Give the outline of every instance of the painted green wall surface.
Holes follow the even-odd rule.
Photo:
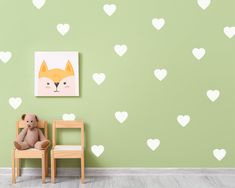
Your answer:
[[[63,114],[73,113],[77,118],[85,120],[86,140],[86,166],[91,167],[235,167],[235,64],[235,0],[199,0],[151,0],[145,1],[127,0],[102,0],[98,1],[90,0],[47,0],[43,6],[40,0],[29,1],[9,0],[0,0],[0,76],[1,80],[0,99],[0,120],[1,124],[0,139],[0,167],[9,167],[11,163],[11,153],[15,136],[15,122],[24,112],[35,112],[40,118],[49,121],[50,135],[51,139],[51,122],[55,119],[62,119]],[[34,97],[34,55],[35,51],[78,51],[80,55],[80,97]],[[70,131],[59,132],[59,143],[76,143],[79,138],[78,132]],[[79,166],[79,160],[64,160],[59,162],[59,166],[72,167]],[[40,166],[39,160],[26,160],[24,166]]]

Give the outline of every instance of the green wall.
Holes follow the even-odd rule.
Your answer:
[[[74,113],[77,118],[85,120],[86,138],[86,165],[90,167],[235,167],[235,87],[234,83],[235,75],[235,37],[228,38],[224,32],[224,27],[230,27],[235,26],[235,0],[212,0],[210,5],[204,10],[199,7],[196,0],[150,0],[146,1],[124,0],[103,1],[85,0],[48,0],[42,8],[38,9],[33,6],[32,1],[6,0],[0,0],[0,51],[8,51],[12,52],[12,58],[6,63],[0,62],[1,89],[0,94],[0,120],[1,124],[0,139],[0,167],[8,167],[11,163],[11,152],[15,135],[15,121],[25,112],[34,112],[42,119],[49,120],[51,136],[51,122],[55,119],[61,119],[64,113]],[[80,96],[55,98],[49,97],[34,98],[34,51],[80,51]],[[77,132],[71,131],[66,131],[58,137],[61,143],[72,143],[79,139]],[[114,48],[115,44],[125,44],[128,48],[127,52],[121,57],[115,53]],[[57,31],[56,26],[60,23],[66,23],[70,25],[70,31],[63,36]],[[103,84],[97,85],[92,78],[93,73],[103,73],[107,76]],[[116,4],[117,9],[112,16],[108,16],[103,10],[104,4]],[[124,123],[120,123],[116,120],[114,114],[118,111],[124,111],[128,112],[128,117]],[[154,69],[166,69],[169,74],[161,81],[154,76]],[[22,98],[22,103],[16,110],[10,106],[8,100],[12,97],[18,97]],[[91,145],[104,145],[104,152],[97,158],[91,151]],[[165,25],[159,30],[155,29],[152,24],[153,18],[165,18]],[[194,57],[191,51],[195,48],[204,48],[206,52],[203,58],[199,60]],[[160,146],[153,152],[146,143],[149,138],[160,140]],[[177,122],[177,115],[190,115],[190,122],[184,127]],[[213,103],[207,96],[207,90],[216,90],[220,91],[220,95]],[[73,160],[65,160],[60,162],[60,166],[72,167],[79,165],[79,161]],[[218,152],[226,150],[226,154],[222,160],[217,160],[212,153],[216,149],[225,149]],[[27,166],[38,166],[40,162],[31,160],[23,163]]]

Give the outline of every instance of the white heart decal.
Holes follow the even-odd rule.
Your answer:
[[[104,151],[104,146],[102,145],[93,145],[91,148],[92,153],[97,157],[99,157]]]
[[[44,6],[45,2],[45,0],[32,0],[33,5],[38,9],[40,9]]]
[[[105,4],[103,7],[104,12],[109,16],[114,15],[112,14],[116,11],[116,7],[117,8],[115,4]]]
[[[224,27],[224,31],[225,35],[229,38],[232,38],[235,34],[235,27]]]
[[[76,117],[75,114],[71,113],[69,114],[65,113],[64,115],[63,113],[62,119],[66,121],[70,121],[75,120]]]
[[[114,49],[117,55],[122,56],[125,54],[128,48],[127,47],[125,44],[121,45],[118,45],[118,44],[114,46]]]
[[[212,0],[197,0],[198,5],[204,10],[210,5],[211,1]]]
[[[11,97],[10,99],[9,97],[9,102],[10,106],[14,109],[16,109],[21,105],[22,101],[23,100],[19,97]]]
[[[160,140],[158,139],[151,139],[151,138],[147,140],[147,146],[153,151],[154,151],[158,148],[160,144]]]
[[[7,63],[11,58],[12,57],[12,53],[8,51],[4,52],[2,50],[0,53],[0,59],[3,63]]]
[[[178,115],[177,120],[179,124],[183,127],[185,127],[190,121],[190,116],[188,115]]]
[[[155,69],[154,72],[155,77],[159,80],[162,81],[167,75],[167,70],[165,69]]]
[[[196,59],[200,60],[201,59],[202,59],[206,52],[204,48],[194,48],[192,51],[192,53]]]
[[[121,123],[122,123],[127,119],[128,115],[128,113],[124,111],[123,112],[119,112],[119,111],[115,113],[115,116],[117,120]]]
[[[106,78],[105,74],[103,73],[94,73],[92,77],[93,79],[96,83],[98,85],[102,84]]]
[[[208,90],[207,93],[207,97],[213,102],[217,100],[220,95],[220,91],[218,90]]]
[[[165,24],[165,20],[162,18],[155,18],[153,19],[152,20],[152,25],[156,28],[154,29],[160,30]]]
[[[213,152],[214,157],[218,160],[220,161],[224,158],[226,154],[226,150],[224,149],[214,149]]]
[[[70,25],[68,24],[58,24],[57,26],[57,30],[60,34],[64,36],[70,29]]]

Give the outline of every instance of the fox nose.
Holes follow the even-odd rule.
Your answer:
[[[57,88],[59,84],[59,83],[60,82],[56,82],[54,83]]]

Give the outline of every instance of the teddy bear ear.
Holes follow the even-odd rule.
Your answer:
[[[24,121],[26,114],[23,114],[21,117],[22,121],[23,119]]]
[[[35,114],[35,118],[37,122],[39,121],[37,116]]]

